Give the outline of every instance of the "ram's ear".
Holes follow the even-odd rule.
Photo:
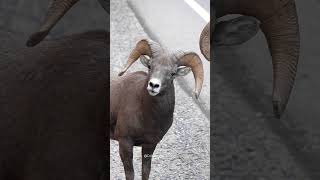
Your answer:
[[[179,67],[178,68],[176,74],[176,76],[184,76],[188,74],[191,70],[191,68],[189,67],[181,66]]]
[[[237,45],[243,43],[247,41],[256,35],[260,28],[259,26],[259,22],[256,18],[249,16],[242,16],[226,21],[221,21],[217,23],[215,29],[213,33],[213,45],[216,46],[226,46]]]
[[[147,56],[143,55],[140,56],[140,61],[145,67],[149,68],[150,66],[150,58],[147,58]]]

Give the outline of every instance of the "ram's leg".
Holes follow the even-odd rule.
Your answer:
[[[143,144],[142,147],[142,180],[148,180],[151,168],[151,162],[152,156],[157,144]]]
[[[119,150],[121,159],[123,163],[125,172],[126,180],[134,180],[134,171],[132,159],[133,159],[133,144],[131,140],[129,139],[119,139]]]

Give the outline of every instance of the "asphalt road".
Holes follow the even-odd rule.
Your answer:
[[[176,103],[174,115],[173,125],[163,139],[158,145],[153,156],[150,179],[198,179],[200,180],[209,179],[210,173],[210,133],[209,120],[192,98],[189,93],[187,93],[180,87],[179,83],[175,83],[176,99]],[[135,15],[129,7],[126,0],[111,0],[111,7],[110,31],[111,39],[111,73],[113,78],[119,72],[124,65],[130,52],[138,41],[142,38],[150,38],[144,30]],[[111,152],[110,151],[111,163],[111,179],[124,179],[124,170],[119,155],[117,141],[110,140]],[[134,161],[135,175],[136,179],[141,179],[141,147],[134,147]],[[130,68],[130,72],[139,70],[146,71],[146,68],[138,61]]]
[[[209,13],[210,13],[210,0],[194,0],[202,7]]]

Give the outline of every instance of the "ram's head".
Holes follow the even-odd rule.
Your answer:
[[[119,76],[123,75],[136,60],[140,58],[141,62],[145,66],[149,69],[147,89],[149,94],[153,96],[160,95],[166,92],[166,88],[172,84],[175,77],[185,75],[192,71],[195,79],[195,87],[194,94],[197,99],[202,89],[203,80],[204,76],[203,71],[203,67],[202,62],[200,58],[196,53],[192,52],[181,52],[183,51],[172,52],[153,41],[144,39],[138,42],[136,46],[132,51],[124,68],[119,74]]]

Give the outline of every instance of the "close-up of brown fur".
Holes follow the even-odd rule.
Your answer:
[[[0,179],[4,180],[21,179],[39,180],[50,179],[98,179],[104,175],[105,137],[108,118],[107,111],[108,82],[109,77],[107,57],[108,35],[107,31],[101,30],[66,36],[56,40],[46,41],[34,48],[26,48],[5,54],[1,54],[0,72],[1,102],[0,107],[1,127],[0,138],[1,156]]]

